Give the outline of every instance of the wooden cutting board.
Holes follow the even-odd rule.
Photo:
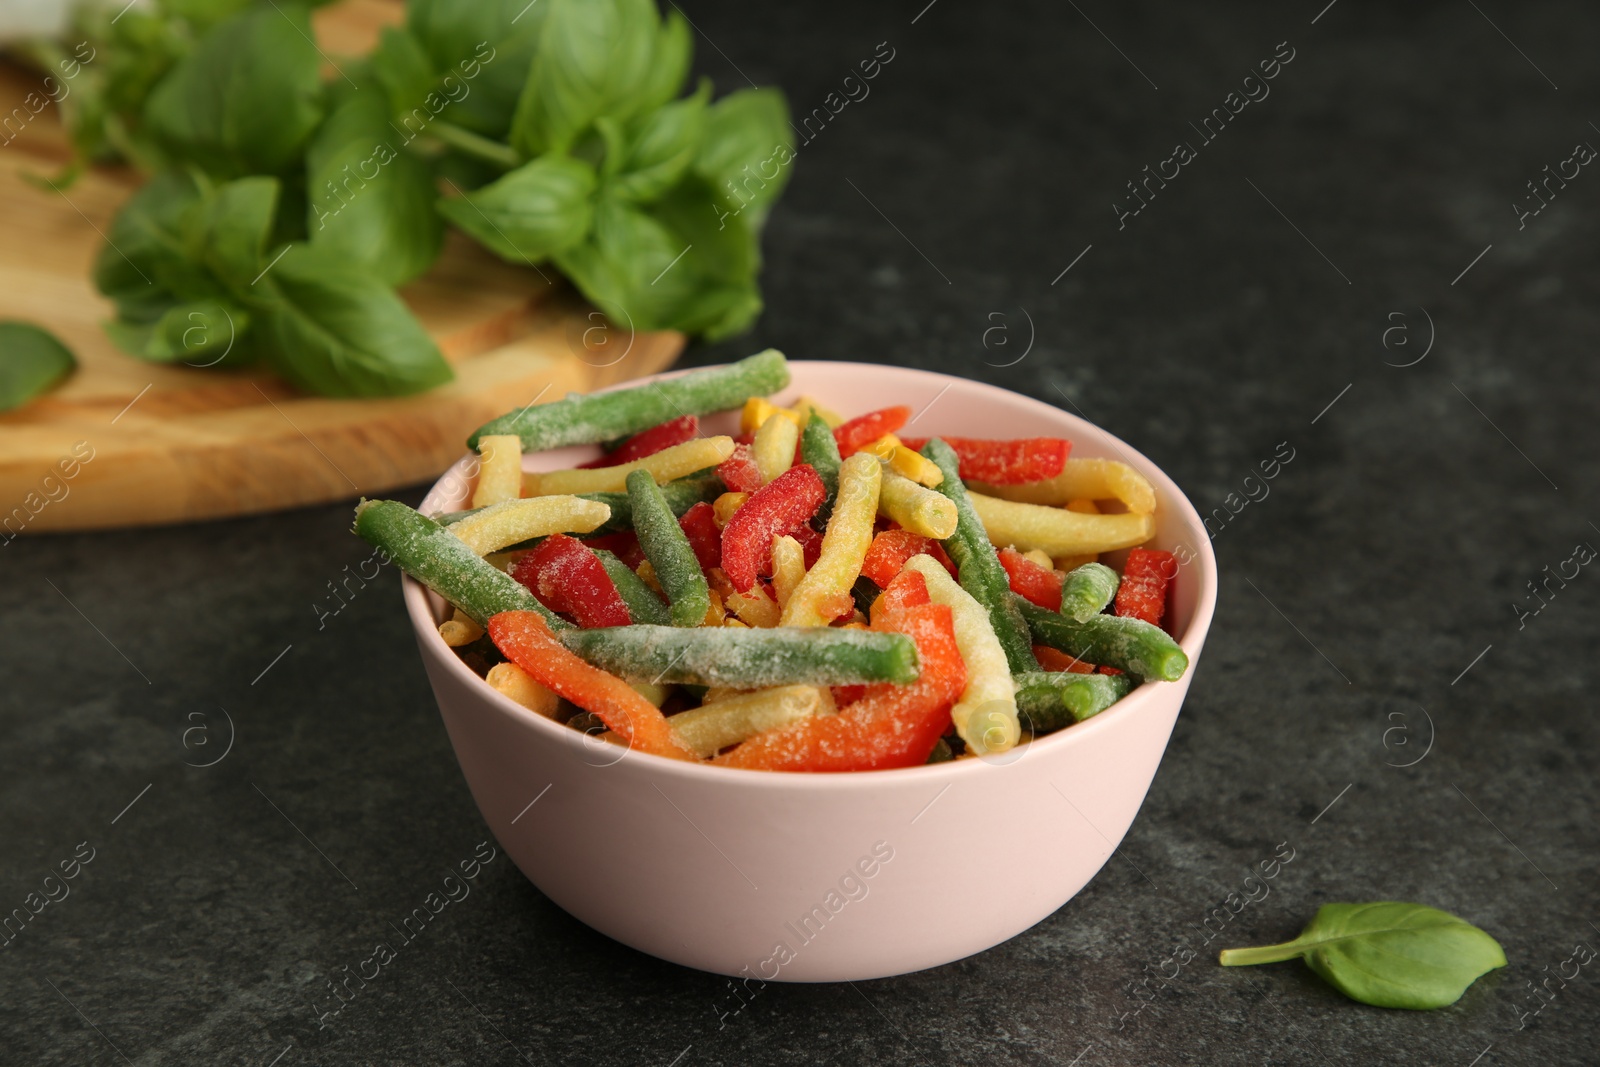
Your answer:
[[[265,371],[223,372],[145,363],[117,351],[99,327],[113,309],[93,288],[88,271],[118,206],[137,188],[138,176],[127,170],[98,170],[60,194],[29,184],[22,175],[51,175],[68,156],[55,107],[47,107],[0,152],[0,319],[30,320],[54,332],[77,354],[80,369],[62,385],[26,407],[0,415],[0,540],[22,533],[167,523],[260,512],[372,494],[433,479],[461,455],[469,431],[507,410],[663,370],[680,354],[686,338],[671,332],[631,335],[609,326],[555,274],[503,263],[454,232],[433,270],[401,293],[455,369],[455,381],[410,398],[347,400],[304,396]],[[401,7],[386,0],[348,0],[317,11],[318,40],[331,55],[359,53],[372,45],[380,26],[399,20]],[[20,68],[0,66],[0,100],[22,101],[38,80]]]

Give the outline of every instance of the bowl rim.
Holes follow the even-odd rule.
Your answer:
[[[894,781],[954,784],[963,777],[1007,769],[1025,759],[1026,750],[1042,745],[1045,750],[1094,744],[1093,739],[1121,719],[1137,714],[1169,687],[1189,685],[1214,614],[1218,588],[1216,559],[1208,536],[1193,537],[1199,588],[1193,616],[1178,642],[1190,660],[1185,677],[1175,682],[1145,682],[1127,696],[1086,721],[1027,742],[1016,749],[1017,759],[998,762],[976,759],[961,759],[913,767],[847,772],[777,772],[691,763],[628,749],[615,765],[634,761],[636,769],[696,781],[774,790],[867,789]],[[1032,408],[1052,418],[1064,417],[1093,433],[1151,482],[1164,502],[1170,502],[1192,533],[1206,533],[1200,514],[1182,490],[1160,467],[1132,446],[1086,418],[1013,390],[960,376],[890,364],[819,360],[788,360],[791,365],[825,368],[868,368],[923,380],[930,384],[972,389]],[[524,724],[553,744],[570,743],[573,729],[521,706],[486,683],[442,639],[428,602],[426,586],[401,571],[403,600],[419,643],[427,643],[452,675],[474,687],[489,709]],[[592,392],[610,392],[668,379],[725,364],[671,370],[618,383]],[[425,499],[474,457],[470,449],[429,486]]]

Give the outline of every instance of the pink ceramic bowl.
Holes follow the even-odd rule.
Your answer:
[[[530,712],[497,693],[465,666],[436,633],[444,604],[409,577],[403,593],[444,722],[475,801],[494,834],[519,868],[555,903],[594,929],[643,952],[696,969],[763,980],[834,981],[878,978],[948,963],[1004,942],[1060,908],[1096,874],[1125,835],[1149,787],[1199,658],[1216,598],[1216,564],[1200,518],[1176,485],[1138,452],[1078,417],[994,386],[923,371],[841,362],[793,362],[793,382],[779,402],[808,394],[848,415],[891,404],[908,404],[917,414],[910,433],[985,437],[1064,436],[1074,441],[1073,456],[1122,458],[1151,480],[1159,502],[1156,547],[1187,546],[1172,608],[1191,669],[1179,683],[1148,683],[1091,720],[1019,747],[990,763],[974,758],[910,769],[831,775],[767,773],[684,764],[610,746]],[[421,505],[424,513],[461,508],[470,493],[469,456],[444,476]],[[576,447],[528,458],[529,470],[569,467],[595,453]],[[705,419],[707,432],[735,432],[736,413]]]

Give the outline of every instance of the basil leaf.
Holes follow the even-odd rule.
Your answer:
[[[163,78],[146,101],[143,117],[151,132],[175,157],[222,176],[283,172],[295,163],[305,141],[322,117],[321,59],[312,40],[308,10],[300,4],[273,4],[248,10],[217,25],[202,38],[198,46]]]
[[[688,77],[693,53],[693,40],[690,25],[680,11],[674,8],[663,21],[653,47],[653,57],[638,88],[639,109],[641,113],[646,113],[669,102],[679,95]]]
[[[620,172],[611,183],[611,191],[623,199],[636,202],[648,202],[656,199],[678,182],[695,160],[704,135],[706,114],[711,88],[709,81],[704,81],[693,96],[662,106],[643,119],[638,129],[628,141]]]
[[[173,305],[155,322],[147,324],[108,322],[104,327],[106,333],[123,351],[137,358],[158,363],[181,363],[198,368],[243,365],[253,360],[257,353],[245,339],[251,320],[249,313],[238,305],[222,301],[203,301]]]
[[[592,196],[596,183],[594,169],[581,161],[559,157],[548,157],[534,161],[463,197],[439,201],[438,210],[443,216],[507,261],[534,264],[573,246],[589,231],[592,214]]]
[[[71,351],[53,335],[41,328],[25,322],[0,321],[0,411],[11,410],[24,404],[51,388],[74,370],[77,362]]]
[[[438,88],[453,99],[448,116],[449,121],[486,136],[502,139],[509,131],[550,5],[550,0],[412,0],[408,5],[408,27],[430,59]],[[406,113],[421,103],[418,97],[405,106]]]
[[[558,266],[596,306],[621,327],[641,330],[674,329],[725,336],[747,325],[761,307],[753,286],[754,246],[737,219],[717,229],[717,191],[698,178],[686,181],[648,211],[603,194],[596,205],[594,230],[587,241],[555,257]]]
[[[436,196],[428,167],[419,158],[395,148],[383,100],[371,93],[354,95],[328,118],[311,142],[306,159],[309,205],[307,224],[311,242],[359,264],[384,281],[397,286],[422,274],[436,260],[442,244],[443,222],[433,209]]]
[[[426,95],[433,90],[438,80],[430,57],[417,37],[404,27],[386,27],[381,31],[378,45],[370,57],[371,71],[388,96],[390,115],[399,116],[423,105]]]
[[[107,244],[99,251],[92,272],[98,290],[114,302],[121,317],[134,322],[152,322],[177,301],[225,296],[224,287],[196,260],[205,201],[193,176],[181,171],[168,171],[155,175],[124,204],[110,227]]]
[[[646,102],[642,94],[649,80],[660,23],[654,0],[543,0],[550,5],[537,50],[512,121],[511,145],[526,157],[569,150],[598,117],[605,116],[621,120],[637,113]]]
[[[450,380],[454,375],[435,345],[391,288],[350,262],[313,244],[291,245],[264,278],[275,298],[261,317],[259,339],[274,369],[299,389],[325,396],[381,396],[413,394]]]
[[[705,137],[696,165],[698,172],[744,204],[744,213],[752,230],[759,231],[766,215],[788,181],[794,154],[787,104],[782,93],[774,89],[750,89],[734,92],[717,101],[708,111]]]
[[[280,189],[279,180],[269,177],[249,177],[225,184],[205,199],[204,244],[199,257],[211,271],[235,292],[247,293],[264,265],[263,254],[272,230]]]
[[[1443,1007],[1455,1002],[1478,977],[1508,963],[1501,947],[1488,933],[1442,910],[1413,903],[1381,902],[1377,903],[1323,905],[1296,940],[1279,945],[1222,951],[1219,961],[1225,966],[1253,965],[1302,957],[1313,971],[1351,999],[1376,1006],[1420,1010]]]

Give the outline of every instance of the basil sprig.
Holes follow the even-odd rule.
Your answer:
[[[1218,961],[1224,966],[1242,966],[1303,958],[1310,968],[1346,996],[1374,1006],[1420,1010],[1438,1008],[1454,1003],[1479,976],[1508,963],[1499,942],[1482,930],[1442,910],[1414,903],[1379,902],[1358,904],[1335,903],[1322,906],[1297,939],[1280,945],[1223,950]]]
[[[452,371],[394,291],[434,264],[448,223],[510,263],[556,266],[620,327],[726,336],[747,328],[761,310],[759,236],[766,215],[787,181],[794,153],[786,103],[776,89],[740,90],[713,101],[709,81],[684,96],[692,54],[691,29],[675,9],[663,20],[653,0],[409,0],[405,25],[384,30],[375,52],[362,58],[324,57],[313,42],[308,5],[290,0],[158,0],[109,23],[90,6],[79,20],[95,51],[77,78],[71,122],[77,162],[124,158],[152,175],[115,219],[93,274],[118,311],[107,333],[137,358],[205,367],[264,361],[298,387],[329,396],[408,394],[447,381]]]

